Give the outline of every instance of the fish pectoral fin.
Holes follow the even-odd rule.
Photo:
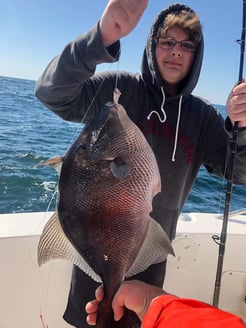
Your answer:
[[[77,266],[88,275],[97,282],[101,283],[102,281],[99,275],[97,275],[75,248],[69,240],[64,233],[59,220],[57,210],[48,221],[45,226],[40,238],[38,246],[38,262],[39,266],[51,260],[56,259],[63,259],[67,260]]]
[[[131,170],[130,169],[130,165],[124,161],[121,157],[116,157],[115,159],[111,161],[110,165],[111,171],[114,177],[120,180],[121,179],[126,178],[129,174]]]
[[[64,160],[64,157],[66,156],[60,156],[52,158],[51,158],[47,160],[43,161],[42,161],[36,165],[38,166],[36,167],[43,166],[51,166],[53,168],[60,174],[62,165]]]
[[[144,241],[134,262],[128,271],[126,277],[130,277],[145,270],[152,264],[160,263],[166,260],[168,254],[174,255],[174,251],[169,239],[166,233],[159,223],[150,217],[149,225],[147,231]]]

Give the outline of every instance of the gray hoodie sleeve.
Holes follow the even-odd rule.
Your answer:
[[[36,83],[35,94],[38,99],[47,107],[61,116],[66,119],[62,113],[66,111],[77,110],[75,107],[81,104],[82,91],[86,81],[94,75],[97,65],[103,63],[111,63],[116,61],[119,59],[120,49],[120,43],[119,41],[107,48],[103,45],[97,23],[96,26],[67,45],[59,56],[55,57],[49,64],[42,75]]]

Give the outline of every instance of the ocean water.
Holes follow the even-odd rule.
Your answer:
[[[0,213],[15,213],[54,210],[56,203],[56,193],[58,178],[56,171],[48,167],[36,167],[39,162],[46,159],[64,154],[71,142],[81,129],[81,125],[64,121],[45,108],[34,96],[35,81],[4,77],[0,77]],[[223,213],[226,182],[207,173],[205,169],[201,168],[195,184],[183,210],[185,212],[198,212]],[[246,208],[246,186],[233,186],[230,209],[231,211]],[[217,106],[221,112],[225,115],[225,106]]]

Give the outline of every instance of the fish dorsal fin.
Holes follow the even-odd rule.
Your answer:
[[[41,265],[51,260],[56,259],[63,259],[67,260],[77,266],[93,279],[101,284],[102,281],[99,275],[96,274],[79,253],[74,247],[64,233],[59,220],[57,210],[48,221],[43,230],[38,246],[38,264]]]
[[[165,261],[169,253],[170,254],[174,255],[174,252],[168,237],[166,233],[157,221],[156,221],[150,217],[150,219],[145,239],[134,262],[128,271],[126,277],[130,277],[145,270],[152,264],[159,263]]]

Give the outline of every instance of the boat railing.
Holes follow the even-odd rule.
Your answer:
[[[229,213],[229,218],[232,218],[236,216],[246,214],[246,208],[243,209],[232,211]],[[219,219],[223,219],[224,217],[223,213],[221,216],[220,214],[217,218]]]
[[[229,213],[229,220],[234,220],[232,219],[239,215],[246,215],[246,208],[243,209],[232,211]],[[180,217],[179,219],[186,222],[192,222],[194,220],[191,214],[193,213],[181,213]],[[222,214],[216,214],[214,215],[215,219],[223,220],[224,219],[224,215]]]

